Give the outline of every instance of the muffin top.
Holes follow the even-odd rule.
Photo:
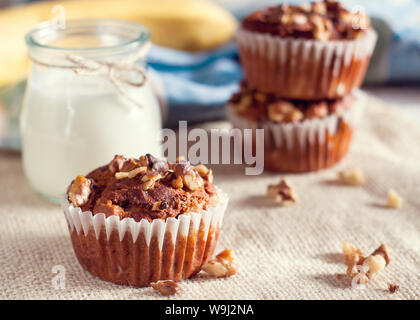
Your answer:
[[[242,23],[242,27],[247,30],[262,33],[267,33],[284,37],[314,39],[324,41],[333,40],[356,39],[362,36],[370,26],[369,18],[363,12],[359,11],[352,13],[347,10],[337,1],[326,1],[311,2],[310,4],[292,5],[288,5],[284,4],[256,11],[245,18]]]
[[[273,94],[262,93],[256,90],[247,88],[246,82],[242,82],[241,87],[239,92],[234,94],[228,102],[235,112],[249,120],[254,121],[270,121],[278,123],[297,123],[308,119],[323,118],[333,114],[341,115],[346,110],[350,108],[355,98],[351,93],[341,98],[330,100],[318,100],[314,101],[294,100],[287,100],[280,98]]]
[[[117,154],[110,163],[94,170],[85,176],[79,175],[70,185],[67,192],[68,200],[76,207],[80,207],[82,211],[90,211],[94,214],[103,213],[107,216],[117,215],[122,219],[130,216],[137,222],[144,218],[151,222],[154,219],[165,219],[169,217],[173,217],[190,212],[198,212],[214,206],[220,201],[217,192],[212,182],[213,178],[211,169],[203,165],[193,166],[187,161],[181,159],[174,163],[153,157],[150,153],[137,159],[127,159]]]

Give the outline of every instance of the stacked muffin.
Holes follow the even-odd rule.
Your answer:
[[[302,172],[318,170],[334,165],[347,153],[362,103],[360,93],[356,90],[362,83],[376,40],[376,33],[370,26],[368,17],[361,12],[351,13],[335,1],[322,1],[297,6],[281,5],[254,12],[244,19],[236,37],[245,77],[239,92],[233,95],[228,104],[228,117],[236,128],[264,129],[264,149],[265,167],[272,170],[288,172]]]

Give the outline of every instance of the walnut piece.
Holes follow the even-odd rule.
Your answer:
[[[267,189],[267,196],[273,199],[282,206],[288,206],[293,204],[297,202],[297,197],[295,191],[289,184],[287,180],[283,178],[279,183],[280,184],[273,185],[269,185]]]
[[[143,176],[141,180],[142,180],[143,184],[142,183],[142,188],[144,191],[148,190],[154,186],[155,182],[161,179],[162,178],[161,174],[160,174],[156,172],[149,172],[149,173]]]
[[[117,156],[114,156],[113,160],[109,163],[108,168],[112,173],[115,173],[122,169],[124,162],[124,157],[120,155],[115,155]]]
[[[382,243],[372,254],[364,258],[362,250],[357,248],[350,244],[346,242],[344,242],[342,247],[345,260],[345,264],[347,265],[347,275],[352,278],[359,276],[358,283],[367,283],[371,279],[378,275],[390,262],[390,258],[389,254],[390,250],[389,247]]]
[[[192,191],[194,191],[201,187],[203,183],[202,178],[196,175],[192,174],[187,174],[183,176],[183,183],[186,187]]]
[[[343,256],[344,254],[345,264],[347,265],[351,263],[351,261],[354,261],[358,262],[360,257],[363,257],[363,252],[361,249],[357,248],[349,243],[348,242],[344,242],[342,246]]]
[[[216,277],[226,277],[231,276],[237,273],[238,269],[235,263],[235,257],[231,249],[226,249],[221,252],[213,259],[202,266],[202,270],[211,276]]]
[[[387,266],[390,262],[390,249],[387,245],[383,244],[382,244],[370,255],[381,255],[385,260]]]
[[[205,165],[201,164],[194,167],[194,169],[197,170],[197,171],[202,178],[205,179],[211,183],[213,182],[213,175],[212,170],[206,167]]]
[[[126,178],[130,178],[130,179],[135,177],[139,174],[141,174],[147,172],[147,167],[143,166],[141,167],[139,167],[127,172],[118,172],[115,174],[115,178],[118,179]]]
[[[343,183],[348,185],[357,186],[363,186],[366,182],[366,180],[363,172],[361,169],[352,167],[348,167],[338,173],[339,180]]]
[[[239,113],[245,112],[252,103],[252,96],[250,95],[245,95],[243,96],[242,96],[239,102],[234,104],[233,105],[234,110]]]
[[[388,285],[388,288],[389,292],[393,294],[394,293],[398,292],[400,288],[399,285],[391,283],[386,284]]]
[[[91,180],[86,178],[82,175],[78,175],[74,181],[72,183],[69,189],[68,196],[71,203],[76,207],[78,207],[84,204],[88,201],[89,196],[91,192]]]
[[[171,183],[174,188],[179,189],[183,188],[183,180],[181,176],[178,176],[178,177],[172,180]]]
[[[319,118],[323,118],[327,116],[329,111],[328,110],[328,106],[327,102],[323,101],[321,102],[313,103],[309,105],[307,109],[305,111],[305,117],[308,119]]]
[[[394,209],[398,209],[402,208],[403,202],[403,198],[394,190],[392,189],[388,191],[387,204],[388,207]]]
[[[276,122],[297,122],[303,119],[303,113],[290,102],[288,101],[278,101],[272,103],[268,105],[268,116],[269,120]]]
[[[371,255],[364,260],[363,265],[363,266],[367,271],[366,276],[370,279],[374,277],[385,268],[386,264],[385,259],[380,255]]]
[[[156,290],[159,291],[161,295],[166,296],[174,295],[174,294],[178,293],[180,289],[178,284],[172,280],[160,280],[156,282],[152,282],[150,285]]]

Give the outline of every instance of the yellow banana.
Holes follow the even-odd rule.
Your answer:
[[[0,87],[13,83],[25,76],[29,63],[23,35],[40,22],[54,19],[52,8],[57,5],[65,7],[66,19],[99,18],[105,18],[122,19],[139,23],[148,27],[151,32],[153,42],[159,45],[181,50],[196,51],[214,48],[228,41],[232,36],[236,27],[236,20],[230,13],[210,1],[198,0],[65,0],[42,2],[0,10]]]

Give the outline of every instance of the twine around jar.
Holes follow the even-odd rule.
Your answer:
[[[105,61],[87,58],[81,55],[69,54],[65,56],[65,59],[74,65],[66,66],[43,62],[30,55],[31,60],[36,63],[43,66],[48,67],[73,70],[77,75],[98,75],[103,76],[108,79],[113,86],[117,89],[117,91],[139,107],[142,107],[139,101],[138,101],[131,96],[124,87],[124,84],[135,87],[140,87],[144,85],[147,79],[146,72],[144,68],[135,62],[146,54],[150,46],[150,43],[134,54],[125,59],[117,62]],[[128,72],[137,72],[141,77],[141,81],[139,82],[132,81],[123,73]]]

